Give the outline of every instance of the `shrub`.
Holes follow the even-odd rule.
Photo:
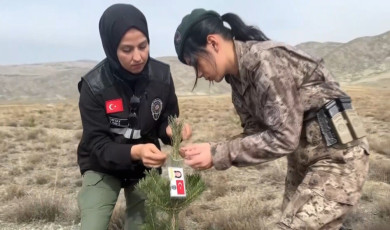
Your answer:
[[[29,117],[23,120],[21,125],[25,127],[35,127],[36,125],[36,121],[35,117],[31,117],[33,116]]]
[[[36,178],[35,182],[40,185],[47,184],[51,179],[52,178],[48,175],[38,175]]]
[[[382,198],[378,200],[377,205],[377,212],[379,217],[385,220],[386,220],[390,221],[390,200],[388,199]]]
[[[27,135],[28,140],[32,140],[39,139],[37,138],[43,135],[46,135],[47,131],[46,133],[46,130],[38,128],[39,129],[34,129],[29,131],[27,134]]]
[[[390,166],[389,168],[390,161],[388,160],[376,160],[372,158],[370,160],[370,164],[369,179],[384,182],[390,184]]]
[[[3,196],[3,200],[10,200],[14,198],[20,198],[26,195],[25,189],[22,186],[13,184],[13,185],[8,186],[5,191],[5,195]]]
[[[384,135],[373,135],[369,136],[369,144],[371,149],[379,153],[384,154],[390,156],[390,135],[388,134]]]
[[[33,154],[35,155],[31,155],[27,157],[27,162],[33,165],[34,165],[42,161],[43,158],[44,160],[44,154]]]
[[[265,218],[272,216],[275,208],[270,205],[260,205],[258,201],[253,199],[243,199],[238,205],[238,206],[231,209],[221,211],[213,212],[213,214],[205,214],[210,216],[204,220],[206,223],[206,229],[218,229],[233,230],[240,229],[251,230],[255,230],[270,229],[266,223]]]
[[[46,222],[57,222],[70,223],[74,224],[80,222],[80,213],[76,205],[75,206],[74,198],[71,198],[71,200],[66,200],[61,196],[57,194],[52,194],[44,193],[46,194],[24,196],[23,198],[18,199],[12,204],[12,208],[9,208],[8,212],[4,216],[7,220],[19,223]]]
[[[50,136],[50,137],[46,139],[46,146],[47,150],[58,149],[60,148],[60,144],[62,143],[63,139],[57,136]]]
[[[58,216],[62,215],[65,211],[63,207],[62,208],[62,203],[52,197],[44,196],[40,196],[38,197],[27,197],[18,201],[15,208],[9,213],[11,218],[13,217],[17,223],[26,223],[35,221],[54,222]]]

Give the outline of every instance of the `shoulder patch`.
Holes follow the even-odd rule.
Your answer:
[[[109,100],[105,102],[106,109],[106,113],[108,114],[121,112],[125,111],[123,109],[123,102],[122,98],[118,98],[118,99]]]

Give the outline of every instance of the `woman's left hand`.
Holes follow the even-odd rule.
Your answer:
[[[203,143],[199,144],[193,144],[185,146],[180,149],[180,153],[185,159],[185,164],[186,164],[195,169],[199,170],[203,170],[211,168],[213,165],[211,151],[211,147],[209,143]]]

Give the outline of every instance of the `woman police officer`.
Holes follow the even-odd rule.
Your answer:
[[[194,144],[183,147],[180,153],[186,158],[185,163],[196,169],[207,169],[213,166],[218,170],[223,170],[233,166],[239,167],[264,163],[287,155],[288,165],[282,215],[277,225],[278,229],[339,229],[345,216],[359,200],[368,169],[368,145],[364,135],[359,135],[346,143],[340,140],[335,144],[329,144],[328,133],[322,133],[319,125],[328,125],[317,119],[317,114],[324,109],[324,105],[339,105],[347,95],[340,88],[322,62],[289,45],[269,40],[260,30],[245,24],[236,14],[228,13],[221,16],[216,11],[196,9],[183,18],[175,33],[174,42],[179,60],[183,63],[194,67],[198,78],[202,77],[210,81],[221,82],[224,78],[232,87],[232,101],[241,120],[243,131],[241,137],[226,142]],[[334,134],[341,130],[328,131]],[[224,26],[225,21],[231,28]]]
[[[127,211],[125,229],[138,229],[143,222],[144,216],[144,199],[142,195],[135,192],[134,187],[139,180],[144,177],[144,172],[149,168],[159,168],[166,161],[166,154],[160,151],[159,138],[166,144],[170,144],[170,136],[173,132],[168,125],[168,116],[180,115],[173,82],[168,65],[149,57],[149,39],[146,19],[140,10],[131,5],[123,4],[115,4],[106,9],[100,19],[99,30],[104,50],[107,57],[82,78],[78,85],[80,93],[79,107],[82,121],[83,133],[78,149],[78,162],[83,178],[83,184],[78,196],[78,202],[81,213],[81,229],[93,230],[107,229],[115,205],[121,188],[125,188]],[[184,139],[188,139],[191,135],[190,125],[184,125],[182,135]]]

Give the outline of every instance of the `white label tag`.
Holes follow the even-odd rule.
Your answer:
[[[170,181],[170,196],[175,198],[180,197],[186,197],[186,193],[184,176],[184,172],[183,168],[173,167],[168,167],[168,173]]]

